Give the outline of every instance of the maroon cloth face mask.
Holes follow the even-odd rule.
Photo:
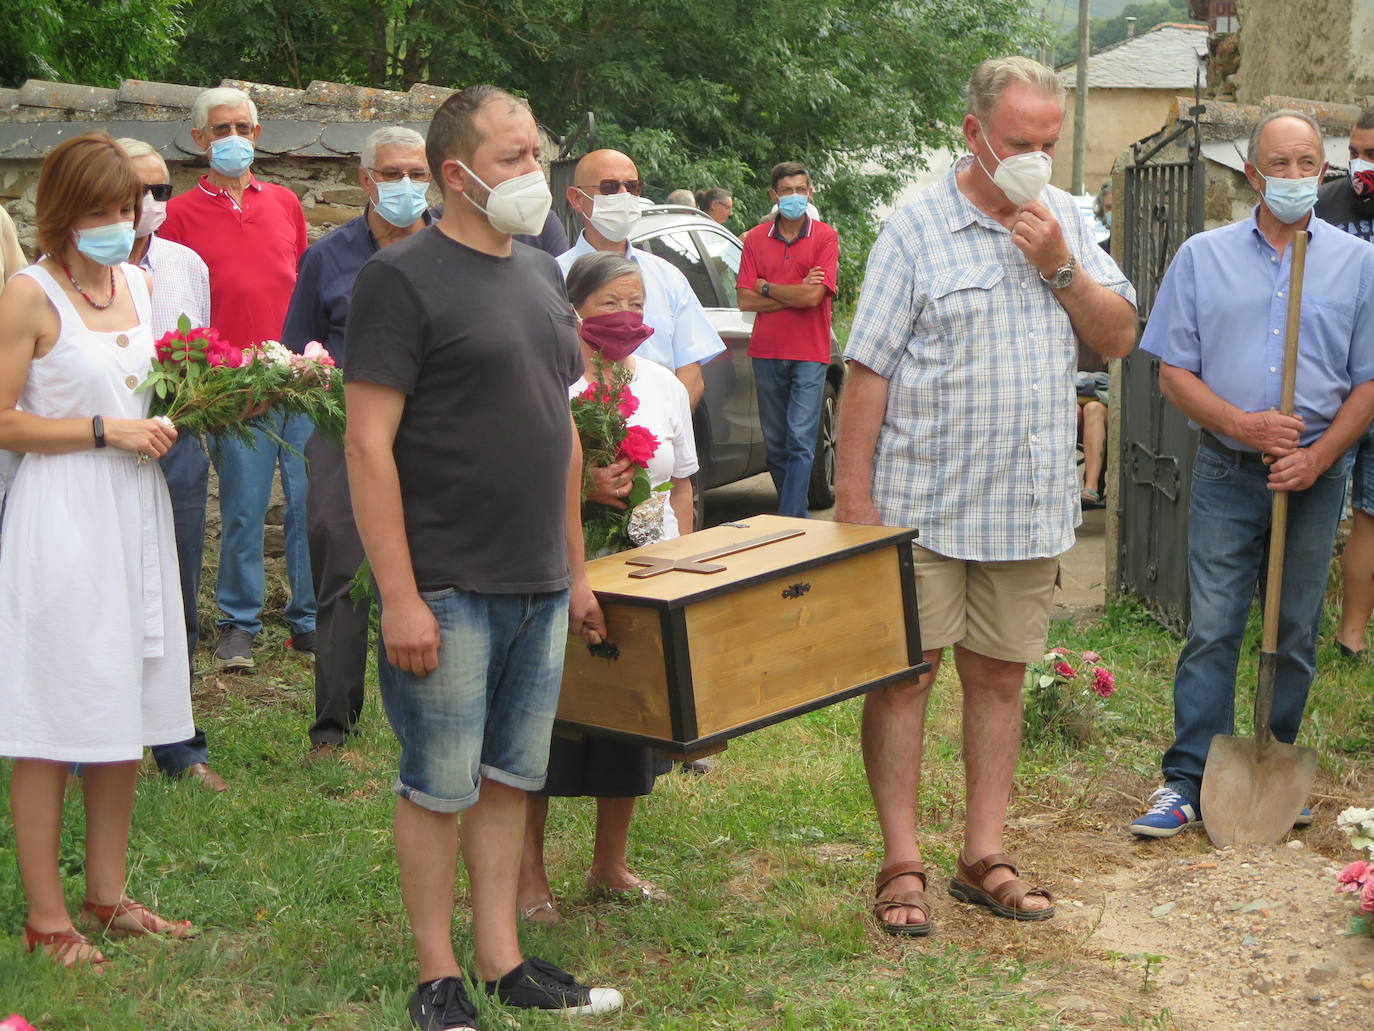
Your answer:
[[[621,361],[633,353],[654,332],[653,328],[644,324],[642,313],[627,311],[596,315],[582,319],[580,332],[583,340],[606,359],[612,361]]]

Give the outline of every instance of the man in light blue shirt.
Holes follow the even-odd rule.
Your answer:
[[[668,261],[629,246],[627,241],[639,217],[642,182],[631,158],[615,150],[597,150],[582,157],[574,172],[574,185],[566,191],[570,205],[582,216],[584,230],[573,247],[556,259],[564,275],[579,256],[600,250],[626,255],[639,266],[645,288],[644,321],[656,330],[635,353],[673,370],[686,387],[694,409],[704,388],[700,365],[724,351],[724,344],[710,323],[685,276]]]
[[[1290,492],[1271,728],[1279,741],[1295,741],[1313,676],[1320,614],[1351,450],[1374,414],[1374,248],[1311,215],[1325,163],[1319,128],[1306,114],[1278,112],[1262,118],[1252,135],[1244,172],[1261,199],[1250,219],[1194,236],[1182,245],[1163,281],[1140,346],[1160,358],[1160,391],[1202,431],[1192,478],[1189,514],[1189,636],[1178,660],[1174,690],[1175,740],[1162,759],[1164,781],[1130,830],[1141,837],[1167,837],[1206,817],[1198,807],[1203,770],[1212,736],[1233,733],[1235,680],[1245,622],[1263,566],[1274,490]],[[1294,416],[1278,413],[1293,241],[1299,231],[1309,234],[1302,302]],[[1312,820],[1305,808],[1300,823]]]

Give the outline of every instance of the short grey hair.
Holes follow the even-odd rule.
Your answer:
[[[249,113],[249,120],[255,127],[258,123],[258,112],[255,104],[249,95],[241,90],[228,87],[206,89],[196,97],[191,110],[192,127],[204,130],[208,127],[210,113],[214,108],[223,106],[234,107],[246,106]]]
[[[384,147],[397,147],[425,152],[425,138],[415,130],[402,126],[388,126],[376,130],[368,135],[364,141],[360,156],[361,164],[367,168],[374,167],[378,150]]]
[[[1266,126],[1280,118],[1293,118],[1303,122],[1310,128],[1315,138],[1319,155],[1324,155],[1323,137],[1318,123],[1310,116],[1300,111],[1289,109],[1282,109],[1265,115],[1256,124],[1250,136],[1246,156],[1247,162],[1257,168],[1258,151],[1261,135]]]
[[[144,141],[127,137],[114,140],[116,144],[132,159],[148,156],[156,157],[170,182],[170,173],[167,163],[160,153],[151,145]]]
[[[633,275],[642,280],[642,276],[636,263],[625,256],[611,252],[596,252],[579,257],[572,265],[566,277],[565,286],[568,297],[574,308],[580,308],[592,294],[609,283],[628,275]]]
[[[1054,98],[1062,105],[1066,92],[1064,84],[1053,70],[1045,65],[1024,56],[1009,56],[984,60],[975,69],[968,82],[966,90],[966,110],[981,122],[985,121],[1011,82],[1022,82]]]
[[[693,207],[695,206],[695,195],[689,190],[684,188],[682,189],[677,189],[668,194],[665,203]]]

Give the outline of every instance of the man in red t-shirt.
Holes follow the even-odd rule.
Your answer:
[[[257,181],[250,170],[261,129],[253,101],[239,89],[219,88],[200,93],[192,109],[192,140],[206,152],[211,168],[190,190],[170,200],[160,237],[191,247],[209,267],[212,324],[230,343],[244,348],[279,338],[296,280],[298,260],[309,244],[301,203],[289,188]],[[305,529],[306,472],[301,453],[314,427],[305,416],[273,417],[272,430],[291,447],[285,449],[258,430],[255,448],[222,439],[210,448],[219,475],[222,530],[216,599],[220,612],[216,665],[229,672],[253,669],[252,640],[260,630],[264,592],[263,531],[275,470],[280,463],[286,506],[284,517],[286,563],[291,595],[285,614],[292,630],[291,645],[296,651],[314,653],[316,607]]]
[[[772,169],[770,197],[778,206],[778,216],[746,232],[737,286],[739,308],[757,313],[749,346],[754,372],[768,467],[779,495],[778,514],[806,518],[808,492],[830,355],[831,309],[837,281],[838,241],[835,229],[807,213],[812,190],[806,168],[795,162],[782,162]]]

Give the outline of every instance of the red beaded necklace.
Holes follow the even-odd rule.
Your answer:
[[[98,311],[106,310],[114,303],[116,296],[116,282],[113,267],[110,267],[110,298],[104,303],[97,303],[82,287],[76,279],[67,264],[59,259],[59,264],[74,288],[92,308]]]

